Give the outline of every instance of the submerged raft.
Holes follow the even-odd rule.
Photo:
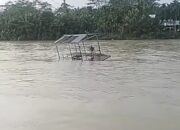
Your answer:
[[[55,42],[56,47],[59,59],[59,60],[63,59],[63,60],[68,58],[64,58],[66,57],[70,58],[69,57],[69,55],[72,60],[95,61],[104,61],[111,57],[110,55],[103,54],[101,50],[100,44],[98,38],[99,37],[95,34],[72,34],[68,35],[64,35],[56,41]],[[62,57],[60,53],[64,51],[60,51],[59,47],[60,45],[64,45],[68,46],[69,53],[67,54],[62,54]],[[89,43],[88,45],[87,40],[93,39],[91,38],[96,38],[96,42],[95,40],[96,45],[92,44],[89,47]],[[97,49],[94,47],[97,46]]]

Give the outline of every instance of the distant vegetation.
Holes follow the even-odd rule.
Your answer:
[[[30,2],[26,0],[20,0],[14,3],[9,1],[5,6],[1,7],[0,18],[0,40],[51,40],[59,38],[62,34],[77,33],[97,33],[101,34],[103,39],[132,39],[163,38],[167,38],[171,37],[175,38],[180,36],[177,28],[172,30],[165,30],[162,25],[162,21],[170,19],[175,21],[176,20],[180,20],[180,3],[176,0],[170,4],[165,4],[161,5],[154,0],[111,0],[107,2],[107,0],[89,0],[89,4],[85,7],[81,8],[73,8],[69,5],[67,3],[63,3],[60,7],[56,9],[52,8],[50,4],[45,2],[41,2],[37,0]]]

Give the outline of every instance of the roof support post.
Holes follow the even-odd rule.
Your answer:
[[[56,43],[56,48],[58,55],[59,60],[60,60],[60,56],[59,51],[57,44]]]
[[[77,48],[75,43],[74,46],[77,54]]]
[[[81,59],[83,62],[83,56],[81,50],[80,44],[78,43],[80,55],[81,55]]]
[[[99,39],[97,35],[96,36],[96,37],[98,44],[99,53],[101,54],[101,48],[99,43]]]
[[[87,61],[87,55],[85,46],[84,41],[82,41],[85,54],[86,59]]]
[[[72,61],[73,60],[73,56],[71,50],[70,43],[68,43],[70,53],[71,57]]]

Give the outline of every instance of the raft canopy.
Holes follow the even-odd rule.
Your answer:
[[[66,57],[67,56],[68,59],[69,55],[71,59],[74,60],[78,60],[99,61],[103,61],[111,57],[109,56],[111,55],[106,55],[101,53],[101,48],[99,43],[98,36],[97,34],[66,34],[64,35],[56,41],[54,42],[56,45],[56,49],[58,54],[59,60],[62,59],[64,60]],[[60,53],[65,51],[59,51],[59,49],[58,44],[62,45],[63,44],[68,45],[69,51],[68,55],[67,53],[66,55],[62,54],[62,58]],[[95,38],[96,42],[96,48],[91,44],[85,42],[93,38]],[[86,46],[85,43],[88,44]],[[89,49],[92,48],[94,49]]]
[[[55,42],[56,44],[60,43],[58,44],[77,44],[85,40],[87,40],[85,39],[89,36],[86,34],[72,34],[70,35],[64,35],[56,41]]]

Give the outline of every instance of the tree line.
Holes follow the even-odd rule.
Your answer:
[[[174,32],[163,30],[162,21],[171,19],[175,21],[180,19],[180,2],[176,0],[169,4],[160,4],[155,0],[94,0],[90,0],[87,6],[80,8],[74,8],[67,4],[68,3],[64,3],[58,8],[54,9],[49,3],[36,0],[31,2],[27,0],[19,0],[15,2],[9,2],[5,4],[2,8],[0,12],[0,40],[53,40],[58,38],[64,34],[85,33],[96,33],[101,34],[103,39],[129,39],[160,38],[168,38],[169,33],[175,35],[179,35],[179,32]]]

